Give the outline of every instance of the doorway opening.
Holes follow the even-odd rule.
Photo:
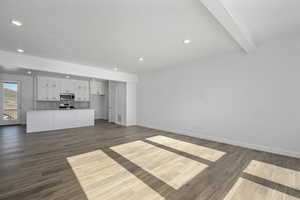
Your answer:
[[[8,125],[19,124],[20,122],[20,97],[19,99],[20,93],[20,86],[19,82],[18,82],[1,81],[0,93],[1,101],[0,109],[1,113],[0,125]]]

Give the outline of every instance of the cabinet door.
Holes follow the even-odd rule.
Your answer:
[[[53,122],[54,128],[52,129],[63,129],[76,127],[76,121],[75,123],[76,116],[73,115],[76,114],[72,111],[53,111]]]
[[[61,80],[52,78],[50,79],[49,80],[49,96],[48,94],[49,100],[55,101],[59,101],[60,97],[59,94],[60,96],[60,81]]]
[[[82,88],[83,86],[82,93],[83,101],[89,101],[89,83],[87,81],[83,81],[85,82],[82,82]]]
[[[83,88],[81,81],[74,81],[74,87],[75,85],[74,90],[75,88],[74,92],[75,96],[75,101],[81,101],[83,100],[82,93],[82,88],[83,90],[82,86]]]
[[[93,80],[91,80],[90,83],[91,94],[96,95],[98,91],[97,85],[97,81]]]
[[[105,90],[104,82],[100,81],[99,81],[94,80],[90,82],[91,94],[96,95],[103,95],[106,93],[104,92]]]
[[[72,85],[71,80],[67,79],[61,79],[61,93],[69,93],[73,92],[71,91],[72,89]]]
[[[37,80],[37,91],[38,95],[37,93],[38,98],[37,99],[42,101],[49,100],[48,94],[49,92],[49,82],[48,78],[44,77],[38,77]]]
[[[74,84],[73,80],[66,79],[62,79],[61,82],[61,93],[74,93]]]
[[[75,84],[75,80],[68,80],[68,93],[75,93],[75,89],[74,84]]]
[[[53,120],[52,111],[43,111],[39,112],[27,112],[27,132],[37,132],[44,131],[53,130]]]
[[[67,88],[66,83],[67,85],[67,80],[65,79],[60,79],[61,86],[60,89],[60,93],[66,93]]]
[[[105,93],[105,87],[103,82],[98,82],[98,87],[97,94],[100,95],[104,95]]]

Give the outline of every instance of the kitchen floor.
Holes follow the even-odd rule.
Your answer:
[[[0,199],[23,200],[70,200],[110,200],[133,199],[142,200],[146,199],[187,200],[191,199],[206,200],[291,200],[300,199],[300,159],[292,158],[194,138],[141,127],[123,127],[99,120],[94,127],[88,127],[40,133],[26,134],[24,126],[6,126],[0,127]]]

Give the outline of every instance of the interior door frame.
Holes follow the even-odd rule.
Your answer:
[[[21,124],[21,112],[22,108],[21,97],[21,81],[17,80],[12,80],[0,79],[0,96],[1,100],[0,111],[0,125],[12,125]],[[5,83],[17,83],[17,120],[3,120],[3,115],[4,109],[3,105],[4,99],[4,91],[3,84]]]
[[[108,94],[109,98],[108,103],[109,107],[108,105],[109,112],[108,115],[109,113],[108,121],[112,123],[116,123],[117,121],[117,109],[116,111],[117,107],[116,104],[117,94],[116,89],[117,85],[116,84],[114,81],[109,81],[109,96]]]
[[[124,126],[126,126],[126,105],[123,104],[126,104],[126,86],[124,82],[120,82],[110,81],[109,90],[109,122]]]

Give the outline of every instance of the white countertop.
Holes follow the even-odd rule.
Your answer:
[[[36,112],[51,111],[73,111],[88,110],[95,110],[93,109],[89,109],[81,108],[83,109],[79,108],[80,109],[53,109],[49,110],[51,109],[47,109],[33,110],[27,112]]]

